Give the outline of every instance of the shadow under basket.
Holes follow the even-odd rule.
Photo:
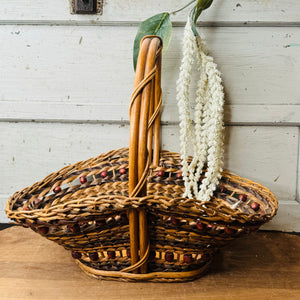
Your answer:
[[[159,124],[161,100],[160,80],[161,60],[161,41],[158,37],[148,36],[142,40],[137,67],[135,84],[130,109],[130,132],[129,147],[111,151],[94,158],[68,166],[27,188],[15,193],[8,202],[6,211],[7,215],[17,223],[30,228],[48,239],[61,245],[68,250],[84,272],[99,279],[108,279],[134,281],[178,282],[196,279],[207,270],[217,250],[239,236],[255,231],[274,216],[278,207],[277,201],[272,193],[261,185],[233,174],[225,170],[211,201],[206,202],[182,197],[185,190],[181,170],[180,154],[159,150]]]

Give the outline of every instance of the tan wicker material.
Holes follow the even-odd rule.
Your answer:
[[[160,76],[161,68],[161,41],[158,37],[148,36],[142,40],[130,110],[130,140],[129,147],[111,151],[94,158],[68,166],[27,188],[15,193],[7,203],[7,215],[17,223],[29,228],[70,250],[82,270],[88,274],[97,278],[133,281],[142,280],[168,282],[192,280],[202,275],[207,269],[217,249],[243,234],[255,231],[274,216],[278,208],[278,204],[273,194],[266,188],[256,183],[233,174],[228,171],[224,171],[218,188],[209,202],[183,198],[184,186],[181,174],[181,161],[180,154],[159,150],[159,125],[161,101]]]

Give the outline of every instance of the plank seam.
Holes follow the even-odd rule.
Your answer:
[[[0,101],[0,122],[19,122],[64,123],[91,123],[124,124],[128,124],[128,120],[127,113],[128,109],[127,105],[117,105],[119,111],[109,116],[102,111],[107,111],[111,109],[111,105],[104,103],[84,103],[44,102],[26,102]],[[300,121],[297,117],[300,107],[298,104],[292,105],[283,104],[275,105],[242,105],[234,104],[232,105],[225,105],[225,110],[224,119],[226,125],[245,126],[290,126],[295,127],[300,125]],[[173,106],[167,105],[163,107],[163,114],[162,123],[168,125],[177,125],[178,121],[177,110]],[[63,111],[68,109],[70,113],[67,116]],[[43,108],[40,114],[33,113],[33,111],[39,111]],[[95,111],[101,112],[99,116]],[[65,108],[62,111],[61,107]],[[168,112],[170,108],[171,113]]]
[[[67,119],[69,120],[63,119],[22,119],[4,118],[0,118],[0,123],[41,123],[58,124],[56,123],[63,124],[95,124],[118,125],[129,125],[129,121],[127,120],[85,120]],[[239,127],[248,126],[253,126],[260,127],[258,126],[267,127],[299,127],[299,123],[275,122],[224,122],[225,126],[241,126]],[[161,126],[177,126],[180,122],[168,121],[161,121]]]
[[[137,27],[142,21],[112,21],[86,20],[82,21],[74,20],[65,20],[67,21],[59,20],[0,20],[0,25],[26,25],[53,26],[100,26],[123,27]],[[230,21],[206,22],[205,21],[197,24],[198,27],[300,27],[300,22],[287,22],[265,21],[238,21],[234,22]],[[174,27],[185,27],[185,22],[174,21],[173,24]]]

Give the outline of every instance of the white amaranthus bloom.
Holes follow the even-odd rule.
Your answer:
[[[223,115],[224,95],[221,77],[213,58],[207,55],[205,47],[200,37],[195,37],[189,19],[184,30],[183,47],[183,56],[179,76],[177,83],[177,98],[180,122],[180,151],[182,162],[182,172],[185,185],[185,192],[184,197],[193,198],[203,201],[209,201],[220,179],[223,165]],[[192,68],[195,53],[197,61],[200,75],[196,94],[194,116],[194,123],[191,116],[192,104],[190,97],[190,88],[192,73]],[[190,146],[192,142],[193,156],[192,161],[188,165],[188,150]],[[205,164],[207,164],[206,172],[199,189],[199,179],[203,171]]]

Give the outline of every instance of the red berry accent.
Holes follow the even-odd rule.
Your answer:
[[[247,195],[243,194],[239,195],[239,200],[243,202],[246,202],[247,200]]]
[[[75,224],[73,225],[69,225],[68,228],[71,232],[76,233],[80,232],[80,228],[79,224]]]
[[[101,172],[100,175],[103,179],[104,178],[108,175],[107,170],[106,172],[105,170]]]
[[[81,176],[79,179],[81,184],[83,184],[87,182],[87,180],[86,176]]]
[[[182,172],[178,172],[177,174],[176,172],[176,179],[182,179]]]
[[[210,224],[208,224],[207,227],[208,230],[214,229],[214,226]]]
[[[204,254],[202,255],[200,260],[202,261],[200,262],[207,262],[209,260],[210,256],[209,254]]]
[[[174,256],[173,252],[166,252],[165,255],[165,260],[169,262],[173,262],[174,258]]]
[[[254,203],[251,203],[250,207],[255,211],[258,211],[260,207],[260,205],[256,202],[252,202]]]
[[[27,206],[23,206],[23,210],[25,211],[29,211],[30,210]]]
[[[223,186],[220,187],[220,192],[222,193],[226,193],[227,189]]]
[[[192,263],[193,259],[192,254],[184,254],[183,261],[184,259],[184,263],[188,263],[188,264]]]
[[[94,253],[89,253],[89,258],[93,261],[97,261],[99,258],[98,253],[96,252],[92,252]]]
[[[180,222],[178,219],[173,216],[171,216],[170,220],[172,225],[178,225]]]
[[[126,174],[126,172],[127,172],[125,168],[120,168],[119,170],[119,174],[122,175]]]
[[[108,258],[111,259],[115,259],[116,255],[115,251],[107,251]]]
[[[49,228],[47,227],[40,227],[39,226],[38,231],[43,234],[47,234],[49,230]]]
[[[128,224],[129,222],[128,218],[126,214],[122,214],[124,215],[121,215],[120,222],[123,224]]]
[[[130,249],[127,249],[126,253],[128,258],[131,258],[131,253]]]
[[[71,254],[74,259],[80,259],[82,255],[80,254],[82,253],[76,252],[72,252]]]
[[[105,220],[97,220],[96,223],[97,226],[102,226],[106,225],[106,224]]]
[[[157,173],[157,176],[162,177],[166,174],[165,173],[163,170],[159,170]]]
[[[202,230],[204,230],[206,228],[206,224],[203,223],[199,221],[198,220],[196,224],[197,228],[197,229]]]
[[[225,233],[229,235],[233,234],[235,231],[234,229],[227,227],[225,227],[224,230]]]
[[[60,186],[56,186],[53,190],[54,193],[57,193],[61,192],[61,187]]]

